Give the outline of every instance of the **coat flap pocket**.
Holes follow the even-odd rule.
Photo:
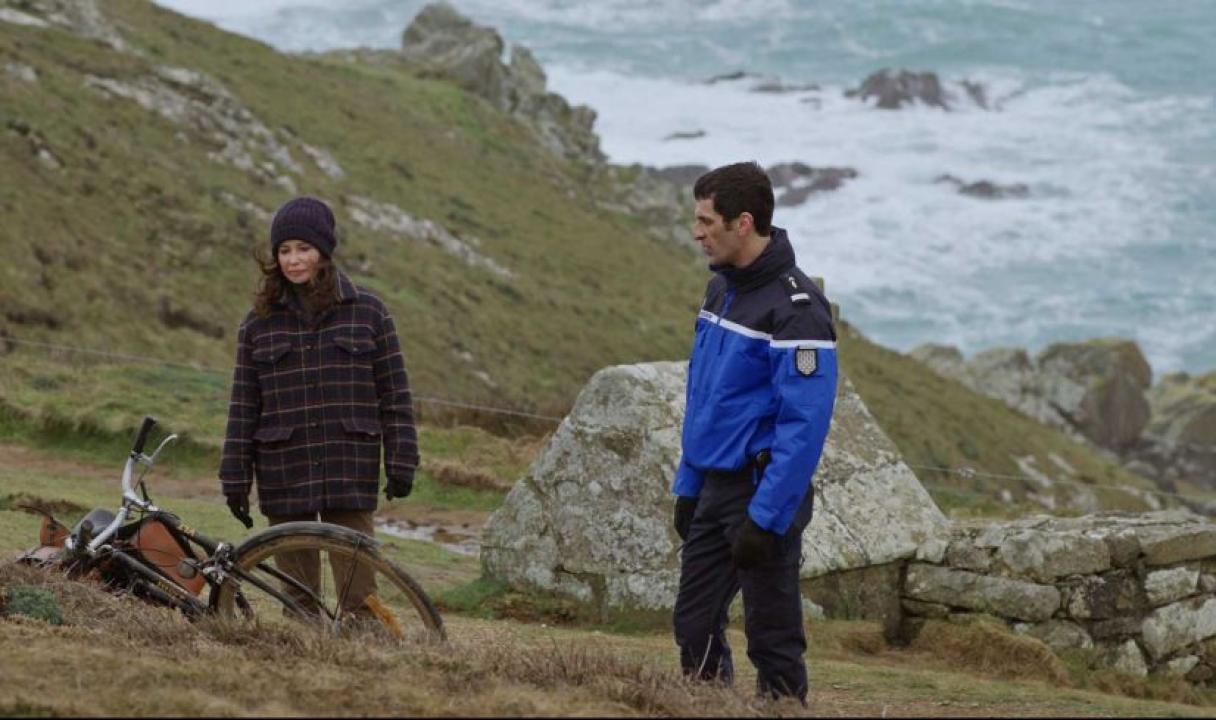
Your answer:
[[[361,418],[342,418],[341,421],[346,431],[358,434],[374,436],[380,436],[382,431],[380,423],[376,420]]]
[[[334,336],[333,341],[335,345],[352,354],[362,354],[369,353],[375,349],[375,343],[370,334],[338,334]]]
[[[269,442],[278,442],[290,439],[295,429],[295,427],[273,426],[267,427],[259,427],[255,432],[253,437],[255,441],[266,443]]]
[[[255,362],[264,363],[275,363],[279,360],[290,350],[291,346],[289,342],[283,341],[276,342],[264,342],[256,344],[252,351],[252,357]]]

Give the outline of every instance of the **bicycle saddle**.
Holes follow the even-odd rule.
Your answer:
[[[71,533],[73,536],[77,535],[82,524],[86,521],[91,522],[94,534],[98,533],[112,522],[116,517],[114,513],[103,508],[94,508],[73,526]]]

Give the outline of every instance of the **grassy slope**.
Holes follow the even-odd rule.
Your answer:
[[[206,157],[216,143],[204,134],[83,86],[86,73],[132,81],[163,65],[197,69],[220,81],[266,126],[332,152],[348,176],[330,180],[297,148],[292,154],[305,169],[299,188],[337,204],[347,269],[371,264],[353,277],[382,295],[394,312],[418,388],[468,398],[492,395],[471,370],[485,369],[500,387],[492,396],[525,407],[562,406],[592,371],[614,362],[680,357],[687,349],[687,327],[702,280],[692,255],[648,240],[636,220],[595,210],[574,169],[538,147],[523,128],[453,86],[392,71],[293,57],[137,0],[116,0],[104,6],[123,34],[147,59],[122,55],[58,29],[42,30],[0,23],[0,56],[35,67],[41,79],[34,85],[0,73],[1,125],[20,120],[37,130],[66,167],[48,171],[33,157],[28,140],[15,132],[0,132],[0,200],[6,219],[0,231],[2,325],[12,333],[222,367],[229,363],[233,336],[257,276],[249,251],[266,240],[264,223],[223,203],[223,191],[271,210],[290,196],[286,190]],[[345,195],[370,196],[482,240],[482,251],[517,274],[505,282],[431,247],[364,230],[351,222],[340,205]],[[221,341],[187,329],[166,329],[153,313],[161,295],[228,332]],[[59,318],[55,329],[28,320],[33,314]],[[473,354],[475,367],[462,366],[455,354],[463,347]]]

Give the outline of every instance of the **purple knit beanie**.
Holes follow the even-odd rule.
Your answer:
[[[322,201],[313,197],[302,196],[288,201],[278,209],[272,221],[270,239],[271,254],[276,257],[278,248],[286,240],[302,240],[314,246],[326,257],[331,257],[337,243],[335,232],[335,219],[331,209]]]

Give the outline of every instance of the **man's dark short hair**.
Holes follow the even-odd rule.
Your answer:
[[[752,215],[757,234],[768,236],[775,202],[771,181],[763,169],[755,162],[744,162],[719,167],[701,176],[694,185],[693,193],[696,200],[713,199],[713,210],[722,216],[727,222],[734,221],[745,211]]]

